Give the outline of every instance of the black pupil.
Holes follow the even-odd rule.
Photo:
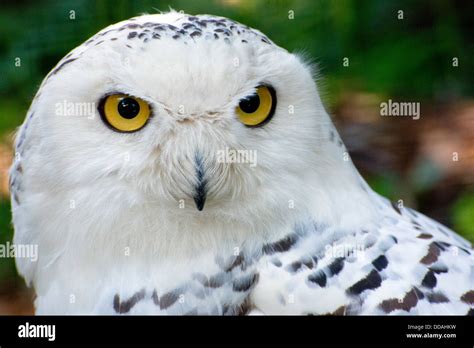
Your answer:
[[[132,119],[136,117],[138,114],[140,110],[140,108],[139,104],[135,99],[131,98],[124,98],[119,102],[118,107],[118,111],[120,115],[124,118],[128,119]]]
[[[244,112],[247,113],[251,113],[256,112],[259,107],[260,103],[260,99],[257,93],[241,100],[239,104],[240,109]]]

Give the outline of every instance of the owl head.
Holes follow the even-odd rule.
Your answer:
[[[122,229],[137,230],[157,227],[166,221],[188,226],[214,225],[222,222],[254,232],[293,222],[296,217],[309,212],[316,220],[341,219],[354,213],[354,207],[363,207],[365,202],[357,173],[345,156],[345,150],[321,102],[310,66],[297,56],[279,47],[260,32],[228,19],[206,15],[192,16],[175,12],[163,14],[144,15],[107,27],[64,57],[45,79],[30,109],[30,116],[20,132],[17,148],[22,155],[24,176],[23,185],[31,193],[23,207],[41,206],[37,212],[49,216],[49,221],[66,221],[73,228],[85,231],[96,228],[114,234],[119,221]]]

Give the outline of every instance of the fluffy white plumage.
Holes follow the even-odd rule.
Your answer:
[[[439,224],[412,210],[395,207],[369,189],[354,167],[321,102],[310,67],[294,55],[275,45],[261,33],[222,17],[193,16],[172,12],[164,14],[141,16],[109,26],[67,55],[44,80],[21,128],[16,145],[18,155],[10,173],[16,244],[38,244],[39,261],[17,260],[19,272],[36,288],[36,313],[226,314],[259,313],[272,314],[460,314],[473,313],[474,257],[469,243]],[[58,116],[54,106],[61,102],[97,104],[104,95],[119,92],[141,98],[153,108],[153,116],[143,130],[128,134],[114,132],[103,123],[97,110],[93,117]],[[234,111],[240,100],[253,93],[257,85],[268,84],[276,90],[277,104],[273,119],[261,128],[248,128],[238,121]],[[218,162],[217,153],[223,149],[252,150],[258,154],[258,165]],[[203,179],[195,168],[198,156],[207,194],[204,210],[198,212],[193,200],[195,189]]]

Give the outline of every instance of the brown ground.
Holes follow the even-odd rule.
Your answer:
[[[34,315],[34,308],[33,303],[34,295],[32,291],[23,286],[19,285],[18,286],[14,286],[3,289],[0,292],[0,315]]]
[[[0,197],[8,197],[9,193],[8,184],[8,171],[10,166],[13,159],[13,154],[10,146],[5,144],[0,144]]]

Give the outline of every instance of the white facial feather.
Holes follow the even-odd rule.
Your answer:
[[[343,230],[360,227],[378,217],[377,203],[353,166],[320,100],[310,67],[298,57],[275,45],[259,32],[226,19],[209,16],[192,17],[175,12],[142,16],[107,27],[64,58],[43,82],[18,137],[17,150],[20,156],[12,169],[15,242],[39,244],[40,258],[36,264],[19,260],[18,265],[26,279],[33,282],[38,295],[37,307],[40,312],[107,312],[107,302],[117,292],[131,297],[140,281],[146,287],[168,291],[186,281],[194,271],[215,272],[215,255],[230,255],[245,248],[251,256],[264,244],[276,241],[290,234],[296,224],[309,218],[321,225]],[[102,120],[95,106],[93,115],[57,115],[57,105],[65,102],[97,105],[104,95],[119,92],[140,98],[149,103],[154,115],[142,130],[128,134],[112,131]],[[277,99],[275,114],[269,123],[259,128],[248,128],[238,120],[235,110],[241,99],[255,92],[256,87],[262,83],[275,88]],[[218,154],[226,149],[252,151],[257,154],[257,165],[218,162]],[[197,211],[193,198],[198,179],[195,162],[199,156],[206,181],[207,195],[203,211]],[[90,290],[84,290],[83,278],[95,283]],[[223,291],[224,302],[232,302],[230,293]],[[76,293],[77,302],[70,304],[69,293]]]

